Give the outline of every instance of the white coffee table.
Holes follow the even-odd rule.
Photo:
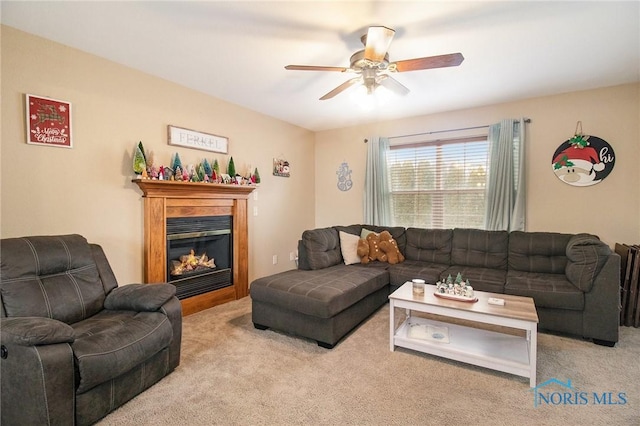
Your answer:
[[[390,350],[394,351],[397,346],[524,377],[530,378],[530,387],[536,387],[537,326],[538,318],[533,298],[475,291],[475,297],[479,300],[475,303],[444,299],[434,296],[435,285],[425,285],[425,292],[423,296],[413,296],[412,282],[407,282],[389,296],[390,304]],[[525,330],[524,336],[503,333],[446,322],[447,318],[451,318],[506,327],[516,329]],[[395,308],[406,308],[407,318],[396,330],[395,324]],[[444,322],[410,315],[412,310],[441,316]],[[499,298],[505,301],[505,306],[487,304],[489,298]]]

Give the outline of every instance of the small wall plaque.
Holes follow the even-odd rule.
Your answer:
[[[561,144],[554,153],[552,159],[552,169],[556,176],[563,182],[573,186],[589,186],[594,185],[602,181],[610,174],[614,167],[615,163],[615,154],[613,149],[609,143],[598,137],[579,134]]]
[[[59,100],[26,94],[26,120],[27,144],[52,146],[72,148],[71,119],[71,103]]]
[[[171,145],[203,150],[213,152],[228,154],[228,147],[229,141],[227,137],[197,131],[170,125],[168,125],[168,144]]]

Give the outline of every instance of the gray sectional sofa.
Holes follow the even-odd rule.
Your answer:
[[[386,302],[390,293],[412,278],[424,278],[429,284],[460,272],[476,290],[533,297],[539,317],[539,329],[581,336],[603,345],[612,346],[618,341],[620,257],[596,236],[588,234],[570,234],[543,232],[491,231],[472,229],[429,229],[351,225],[330,227],[304,231],[298,245],[299,253],[298,269],[288,271],[257,279],[251,283],[252,319],[256,328],[263,329],[270,328],[315,340],[321,346],[330,348]],[[389,231],[407,260],[394,265],[380,262],[345,264],[341,249],[341,232],[359,236],[363,228],[376,232]]]

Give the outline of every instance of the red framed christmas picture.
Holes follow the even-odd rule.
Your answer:
[[[26,94],[26,111],[27,143],[31,144],[72,148],[71,117],[71,103],[64,101],[49,98]]]

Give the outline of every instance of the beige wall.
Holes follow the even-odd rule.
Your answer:
[[[153,151],[159,163],[169,164],[172,153],[178,152],[184,164],[216,158],[226,167],[229,156],[167,145],[167,124],[228,136],[230,140],[230,153],[239,172],[244,172],[249,164],[259,169],[262,182],[257,192],[258,198],[249,200],[250,279],[293,268],[289,253],[296,250],[301,231],[314,226],[314,186],[313,133],[306,130],[56,43],[3,26],[1,36],[2,49],[1,210],[1,234],[3,238],[27,235],[78,233],[103,246],[120,284],[142,281],[143,219],[141,192],[131,181],[132,150],[138,141],[142,141],[147,152]],[[25,141],[24,93],[70,101],[73,109],[73,149],[27,145]],[[282,155],[292,164],[292,178],[272,176],[272,159]],[[273,254],[279,257],[278,265],[272,265]],[[253,216],[253,207],[258,207],[258,216]]]
[[[362,199],[365,169],[366,149],[363,139],[371,135],[391,136],[485,125],[507,118],[529,117],[533,121],[528,125],[527,170],[528,187],[527,206],[527,227],[529,231],[588,232],[597,234],[611,246],[616,242],[640,243],[640,84],[630,84],[613,87],[578,92],[432,115],[410,118],[317,133],[315,149],[316,161],[316,226],[324,226],[362,222]],[[576,187],[563,183],[551,171],[551,157],[558,146],[572,136],[580,119],[584,133],[600,137],[610,143],[616,154],[615,166],[611,174],[600,183],[590,187]],[[337,189],[335,169],[345,160],[353,171],[354,188],[345,194]]]
[[[162,162],[168,163],[172,153],[179,152],[183,163],[195,163],[206,157],[227,164],[228,156],[166,145],[166,125],[171,124],[230,137],[230,154],[241,172],[250,164],[260,170],[262,183],[257,191],[258,199],[249,201],[250,280],[294,267],[289,258],[304,228],[362,222],[362,196],[366,146],[362,140],[372,135],[397,135],[490,124],[506,117],[529,116],[533,121],[528,127],[528,229],[533,231],[594,232],[607,242],[640,242],[640,85],[636,84],[586,91],[471,109],[314,133],[85,53],[2,26],[1,109],[1,184],[0,233],[3,238],[24,235],[78,233],[103,246],[121,284],[142,280],[143,209],[140,190],[131,181],[132,148],[139,141]],[[616,164],[611,176],[593,187],[573,187],[558,180],[551,171],[551,157],[558,145],[573,135],[577,121],[582,120],[584,132],[606,139],[616,151]],[[24,93],[29,93],[72,102],[74,149],[33,146],[25,144]],[[348,192],[338,191],[336,171],[343,161],[350,165],[354,187]],[[274,177],[271,173],[272,159],[283,154],[292,166],[292,178]],[[272,266],[272,255],[278,255],[279,263]],[[252,216],[253,207],[258,207],[258,216]]]

